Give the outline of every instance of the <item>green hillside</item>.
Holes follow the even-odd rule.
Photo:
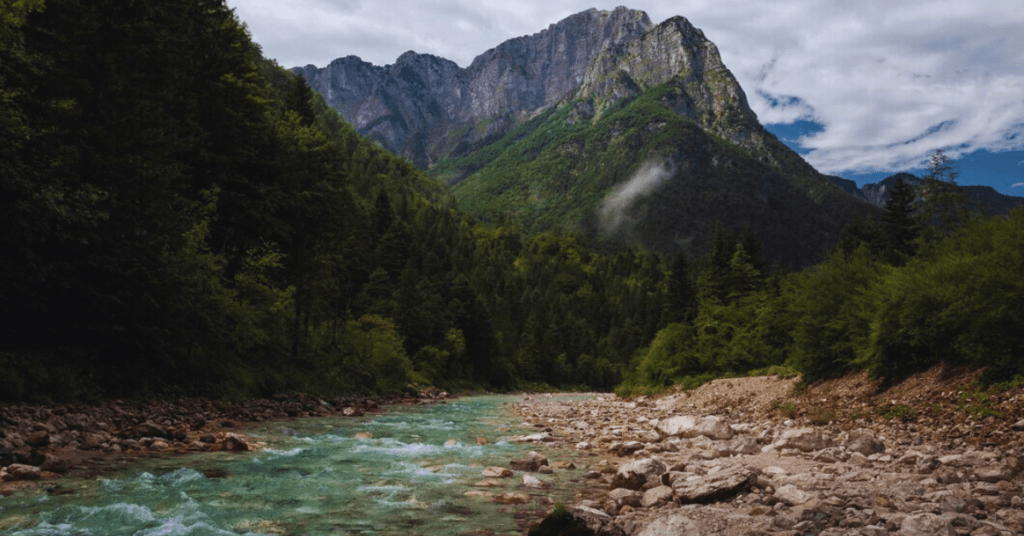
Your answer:
[[[711,232],[717,221],[737,230],[750,226],[764,244],[767,259],[795,268],[819,261],[838,238],[840,230],[857,214],[867,214],[873,209],[840,191],[770,135],[761,159],[748,150],[702,129],[696,122],[675,112],[670,104],[684,93],[677,79],[601,109],[591,100],[576,100],[548,110],[499,139],[461,156],[445,160],[430,168],[431,175],[450,185],[460,208],[485,221],[499,221],[501,217],[513,217],[531,234],[551,230],[583,234],[591,243],[609,250],[638,245],[671,254],[681,250],[696,257],[709,251]],[[638,196],[616,216],[620,223],[614,230],[601,220],[602,205],[614,191],[645,165],[662,168],[663,181],[646,195]],[[767,154],[776,165],[764,164]]]

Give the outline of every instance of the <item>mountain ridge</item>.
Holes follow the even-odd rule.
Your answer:
[[[448,184],[460,206],[478,218],[494,221],[502,214],[513,215],[530,233],[558,229],[585,234],[592,242],[618,248],[636,245],[670,253],[682,249],[695,256],[706,252],[716,220],[732,227],[754,227],[772,261],[795,267],[818,261],[836,241],[842,227],[856,215],[877,210],[862,199],[850,195],[812,167],[760,124],[737,80],[722,62],[717,46],[685,18],[677,15],[657,25],[643,12],[622,7],[609,11],[588,10],[564,19],[535,34],[511,39],[481,54],[465,69],[436,56],[406,52],[392,65],[378,68],[349,55],[321,69],[311,66],[293,69],[361,132]],[[610,232],[599,220],[610,195],[646,165],[662,167],[668,174],[656,189],[629,200],[628,214],[618,214],[634,229],[659,229],[655,232]]]

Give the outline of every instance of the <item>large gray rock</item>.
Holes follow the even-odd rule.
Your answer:
[[[732,496],[749,487],[757,480],[757,472],[753,469],[743,466],[734,466],[704,476],[698,479],[683,480],[678,478],[672,482],[673,493],[676,499],[683,504],[696,503],[701,503],[719,500]]]
[[[715,416],[710,416],[699,418],[691,416],[675,416],[660,421],[655,428],[659,435],[663,438],[672,437],[691,438],[702,436],[715,440],[725,440],[730,439],[735,435],[731,428],[722,418]]]
[[[696,430],[698,434],[713,440],[727,440],[733,438],[734,433],[730,426],[721,418],[716,416],[709,416],[703,418],[698,422]]]
[[[660,421],[655,428],[658,433],[663,437],[676,437],[691,438],[696,436],[696,431],[698,422],[696,417],[687,415],[683,416],[674,416]]]
[[[613,488],[624,488],[632,490],[639,490],[646,484],[649,479],[654,479],[658,478],[667,471],[667,467],[662,461],[655,458],[645,458],[638,460],[631,461],[621,465],[613,478],[612,485]]]

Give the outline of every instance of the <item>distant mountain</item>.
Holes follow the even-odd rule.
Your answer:
[[[294,69],[359,131],[409,159],[451,186],[461,208],[485,220],[512,216],[531,232],[560,229],[585,233],[596,244],[610,248],[637,246],[672,252],[682,249],[696,256],[706,251],[716,222],[738,231],[748,226],[763,243],[767,260],[795,267],[820,261],[850,219],[878,209],[821,174],[762,127],[732,73],[723,65],[716,46],[682,16],[654,25],[645,13],[620,7],[612,11],[589,10],[572,16],[536,34],[513,39],[483,53],[464,69],[445,59],[408,52],[391,65],[378,68],[349,55],[321,69],[311,66]]]
[[[1024,197],[1008,196],[1000,193],[990,186],[966,185],[961,187],[973,209],[977,210],[986,215],[1005,215],[1015,208],[1024,207]],[[878,183],[867,184],[856,193],[870,203],[878,207],[883,207],[888,199],[890,189],[897,178],[901,178],[907,183],[916,188],[924,186],[926,180],[909,173],[898,173],[884,179]]]

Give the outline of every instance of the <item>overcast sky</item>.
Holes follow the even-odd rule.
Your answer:
[[[792,133],[789,141],[800,146],[805,157],[820,171],[855,178],[859,174],[917,169],[936,148],[945,148],[952,157],[1024,150],[1024,7],[1019,0],[638,0],[627,7],[646,11],[656,24],[676,15],[685,16],[718,46],[725,63],[737,77],[759,119],[766,124],[795,123],[813,127],[786,131],[805,133],[798,141]],[[355,55],[377,65],[391,64],[405,50],[435,54],[467,67],[474,57],[512,37],[533,34],[570,15],[589,8],[612,9],[623,2],[536,0],[515,2],[484,0],[228,0],[266,55],[286,67],[314,64],[321,67],[340,56]],[[987,181],[1004,193],[1024,196],[1024,152],[1008,156],[1022,161],[1002,165],[999,180]]]

